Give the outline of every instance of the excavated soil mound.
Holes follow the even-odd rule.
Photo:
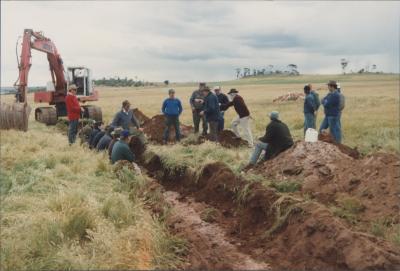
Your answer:
[[[163,135],[165,127],[165,116],[163,115],[158,115],[154,116],[143,124],[144,132],[150,140],[158,143],[162,143],[163,141]],[[181,136],[181,138],[187,137],[192,131],[194,129],[190,126],[180,124]],[[169,141],[175,141],[175,129],[172,127],[170,127]]]
[[[141,159],[144,152],[145,152],[146,148],[146,146],[138,136],[132,136],[129,143],[129,147],[131,150],[135,155],[137,159]]]
[[[318,134],[318,140],[336,145],[339,149],[342,152],[354,158],[354,159],[358,159],[360,158],[360,154],[357,149],[358,148],[352,148],[346,145],[336,143],[332,135],[328,133],[323,133],[325,132]]]
[[[219,133],[218,137],[218,141],[221,145],[222,146],[228,148],[235,148],[248,145],[248,142],[239,137],[236,136],[232,131],[228,130],[224,130]],[[207,140],[211,140],[209,135],[200,135],[196,144],[200,144],[203,143]]]
[[[148,117],[142,112],[137,108],[136,108],[132,110],[134,111],[133,112],[135,116],[138,120],[141,126],[143,126],[145,122],[149,121],[151,119]]]
[[[400,157],[390,154],[380,153],[368,156],[361,159],[355,159],[345,154],[335,145],[319,141],[314,143],[298,142],[290,149],[284,152],[274,159],[263,163],[254,170],[273,180],[293,180],[302,182],[302,193],[310,195],[325,204],[338,204],[344,196],[361,206],[360,220],[366,222],[371,222],[386,216],[396,223],[400,222],[400,188],[399,184],[400,172]]]
[[[393,270],[400,267],[400,253],[386,241],[374,237],[370,235],[350,230],[342,221],[335,217],[329,209],[318,203],[289,196],[281,196],[272,189],[266,188],[257,182],[249,182],[237,176],[224,164],[217,162],[205,166],[198,176],[193,173],[180,174],[175,177],[171,173],[159,175],[164,186],[180,193],[183,197],[188,196],[214,207],[222,214],[216,217],[216,223],[225,228],[225,232],[230,232],[232,238],[236,238],[239,250],[257,259],[271,264],[272,269],[325,270],[349,269],[353,270],[368,269]],[[160,159],[151,159],[151,172],[166,170]]]
[[[303,93],[292,93],[290,92],[286,94],[278,97],[274,99],[273,98],[273,102],[282,102],[291,101],[304,100],[305,94]]]

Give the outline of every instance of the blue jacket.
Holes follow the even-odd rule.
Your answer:
[[[97,150],[99,151],[103,150],[107,150],[110,143],[112,139],[110,135],[106,133],[99,141],[96,147]]]
[[[133,162],[135,158],[134,154],[130,149],[128,145],[128,144],[121,140],[119,140],[114,144],[111,155],[111,159],[113,164],[120,160],[126,160],[130,162]]]
[[[324,107],[325,115],[334,117],[339,116],[340,110],[340,96],[338,92],[336,91],[329,93],[327,96],[322,99],[322,103]]]
[[[182,113],[183,109],[180,100],[176,98],[175,99],[167,98],[163,103],[162,107],[162,111],[164,115],[169,116],[178,116]]]
[[[313,114],[316,108],[316,105],[314,97],[311,93],[310,93],[305,96],[304,105],[304,113],[311,113]]]
[[[119,127],[121,126],[124,130],[128,130],[131,125],[133,125],[138,128],[140,128],[140,126],[139,122],[134,115],[132,110],[127,111],[129,112],[125,112],[122,110],[116,114],[112,122],[111,126],[114,127]]]
[[[206,118],[207,121],[219,121],[221,117],[219,103],[218,99],[216,95],[210,92],[205,98],[204,107],[204,111]]]

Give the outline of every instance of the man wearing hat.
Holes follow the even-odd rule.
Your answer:
[[[279,119],[279,112],[273,110],[269,115],[270,119],[270,123],[267,125],[265,135],[259,138],[259,142],[256,144],[255,149],[252,154],[249,163],[248,168],[256,164],[263,150],[265,151],[264,160],[268,160],[273,158],[293,145],[293,140],[289,130],[288,126]]]
[[[175,130],[176,142],[180,141],[180,128],[179,117],[183,110],[181,103],[181,101],[175,97],[175,90],[171,88],[168,92],[169,96],[168,98],[164,100],[162,107],[162,111],[165,117],[165,124],[166,126],[164,130],[163,139],[163,143],[166,144],[168,140],[169,137],[170,127],[173,126]]]
[[[218,103],[219,102],[221,116],[218,125],[218,132],[221,132],[223,129],[224,131],[224,113],[226,113],[222,109],[225,105],[229,103],[229,100],[226,94],[222,93],[221,88],[222,87],[217,86],[215,87],[214,88],[214,92],[218,99]]]
[[[324,107],[325,118],[321,124],[319,131],[320,133],[325,129],[329,128],[331,134],[337,143],[341,143],[341,139],[342,135],[341,136],[340,117],[340,96],[337,90],[337,85],[336,81],[330,80],[327,85],[328,85],[329,93],[323,98],[321,102]]]
[[[241,137],[238,130],[238,126],[240,126],[244,133],[243,137],[248,143],[250,147],[253,147],[253,138],[250,126],[250,113],[242,97],[238,93],[237,89],[231,89],[228,94],[232,100],[228,103],[221,106],[222,110],[226,110],[230,107],[233,106],[238,116],[237,118],[233,120],[231,125],[233,131],[237,137]]]
[[[127,130],[123,130],[120,135],[120,140],[115,143],[112,150],[111,156],[111,160],[113,164],[121,160],[126,160],[130,162],[134,161],[135,157],[133,153],[130,149],[128,145],[129,141],[129,131]]]
[[[68,92],[65,101],[67,112],[67,116],[69,121],[68,136],[68,140],[70,145],[74,143],[75,142],[78,131],[78,126],[80,115],[82,110],[79,104],[79,102],[76,96],[77,87],[73,84],[71,84],[68,88]]]
[[[199,89],[195,90],[192,94],[190,99],[190,103],[192,111],[193,120],[195,133],[199,133],[200,120],[202,123],[202,129],[203,127],[202,134],[206,136],[208,130],[205,116],[201,116],[200,113],[204,108],[204,97],[202,94],[202,89],[207,86],[206,85],[205,83],[200,83],[199,85]]]

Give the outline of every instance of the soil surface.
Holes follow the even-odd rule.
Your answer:
[[[248,146],[248,142],[245,140],[241,138],[236,136],[231,130],[224,130],[219,133],[218,137],[218,141],[220,145],[226,148],[235,148],[244,146]],[[209,140],[209,135],[203,136],[204,135],[200,136],[199,137],[197,144],[199,144],[203,143],[207,140]]]
[[[171,171],[164,167],[160,158],[156,155],[145,164],[149,174],[157,177],[160,182],[166,190],[180,193],[169,195],[172,206],[177,206],[182,222],[175,224],[178,229],[182,227],[191,232],[191,243],[200,243],[197,233],[201,229],[196,229],[196,220],[215,235],[220,227],[222,234],[218,235],[236,246],[224,248],[224,242],[219,242],[222,249],[231,251],[235,255],[244,255],[242,259],[250,259],[249,265],[239,266],[230,265],[225,266],[226,259],[218,262],[223,266],[215,265],[215,268],[246,268],[256,267],[257,261],[267,263],[274,269],[318,270],[369,269],[391,270],[400,268],[400,252],[388,242],[368,234],[354,231],[333,214],[328,208],[318,202],[306,200],[301,197],[279,194],[273,189],[264,187],[260,182],[250,182],[237,176],[223,163],[214,163],[206,165],[201,172],[196,173],[187,168]],[[206,261],[213,261],[216,257],[209,254],[208,237],[205,237],[205,245],[191,252],[189,268],[202,267],[203,255],[210,258]],[[208,205],[207,209],[214,208],[212,220],[206,224],[196,218],[190,218],[188,222],[184,217],[200,217],[204,209],[204,204]],[[207,228],[209,223],[216,224],[216,228]],[[338,149],[331,144],[321,143],[332,147]]]
[[[330,133],[323,132],[318,135],[318,140],[336,145],[341,152],[350,156],[355,159],[359,159],[361,156],[357,149],[358,148],[352,148],[346,145],[336,143],[333,137]]]
[[[163,143],[163,135],[165,127],[165,116],[163,115],[158,115],[154,116],[143,124],[144,132],[147,135],[148,139],[157,143]],[[188,126],[183,124],[180,124],[181,135],[181,139],[186,137],[192,132],[193,128],[192,126]],[[169,141],[175,141],[175,131],[174,127],[171,127],[170,130],[169,137]]]
[[[149,121],[151,119],[147,116],[141,111],[137,108],[136,108],[132,110],[134,111],[133,112],[135,116],[139,122],[141,126],[143,126],[145,122]]]
[[[335,145],[319,141],[314,143],[298,142],[291,148],[272,160],[264,162],[253,170],[271,179],[280,181],[294,180],[302,183],[301,194],[307,194],[324,204],[339,204],[343,198],[350,198],[361,204],[359,219],[363,222],[373,222],[380,218],[389,218],[395,223],[400,223],[400,161],[399,156],[385,153],[378,153],[357,159],[345,154]]]

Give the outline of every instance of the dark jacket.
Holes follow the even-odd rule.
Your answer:
[[[310,93],[306,95],[304,101],[304,113],[311,113],[313,114],[316,109],[316,104],[314,98],[314,96]]]
[[[270,159],[276,156],[280,153],[291,147],[293,144],[293,140],[291,135],[289,129],[286,124],[279,120],[272,119],[270,123],[267,125],[265,135],[258,140],[268,144],[268,146],[265,155],[266,160]]]
[[[224,105],[228,104],[229,102],[229,100],[226,94],[222,93],[218,93],[220,94],[216,95],[218,99],[218,101],[220,105],[220,110],[223,111],[222,109]]]
[[[96,147],[98,151],[105,150],[107,150],[110,143],[112,139],[110,135],[106,133],[104,135],[99,141]]]
[[[204,103],[195,102],[195,99],[200,99],[204,100],[204,98],[200,90],[195,90],[192,94],[190,100],[190,104],[192,109],[197,109],[195,110],[200,111],[204,109]]]
[[[105,135],[105,131],[101,131],[97,133],[91,142],[90,148],[96,148],[98,143],[103,136]]]
[[[112,127],[121,127],[125,130],[128,130],[131,125],[136,126],[134,127],[140,128],[140,124],[136,117],[135,116],[132,110],[127,111],[129,112],[124,112],[124,110],[122,110],[116,114],[111,124]]]
[[[121,140],[119,140],[114,144],[111,156],[111,160],[113,164],[118,161],[121,160],[126,160],[130,162],[133,162],[135,157],[133,153],[130,149],[127,143]]]
[[[330,92],[327,96],[322,99],[322,103],[324,107],[325,115],[334,117],[339,115],[340,111],[340,96],[338,92],[336,91],[332,92]]]
[[[204,110],[203,110],[207,121],[219,121],[221,117],[220,109],[218,99],[216,95],[210,92],[209,92],[204,101]]]
[[[248,117],[250,114],[250,113],[243,99],[240,95],[236,95],[231,102],[229,102],[226,104],[222,106],[222,110],[227,110],[229,107],[234,106],[235,111],[236,111],[240,118]]]
[[[100,131],[101,130],[97,128],[93,128],[93,129],[90,134],[89,139],[89,146],[92,146],[93,145],[93,141],[95,137]]]
[[[183,111],[182,106],[180,100],[176,98],[172,99],[170,98],[168,98],[164,100],[162,107],[162,111],[164,115],[169,116],[179,116],[182,112]]]
[[[113,147],[115,143],[120,139],[117,138],[113,138],[110,143],[108,147],[108,154],[111,161],[111,156]]]

